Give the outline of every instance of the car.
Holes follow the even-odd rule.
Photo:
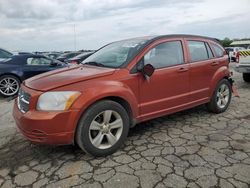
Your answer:
[[[0,49],[0,61],[10,58],[12,57],[10,56],[14,55],[10,52],[1,48]]]
[[[94,53],[95,52],[85,52],[83,53],[82,53],[72,58],[71,58],[66,61],[68,63],[75,64],[79,64],[84,60]]]
[[[236,58],[236,62],[233,67],[236,72],[242,73],[243,80],[248,83],[250,83],[250,49],[245,49],[247,50],[241,50],[237,53]]]
[[[243,47],[226,47],[225,49],[229,57],[230,61],[236,62],[237,51],[238,52],[241,50],[245,50],[245,48]]]
[[[5,97],[10,97],[16,95],[18,92],[20,85],[21,82],[26,79],[36,75],[42,73],[60,68],[67,66],[63,63],[56,60],[53,60],[44,56],[31,54],[24,54],[22,55],[15,55],[3,61],[0,61],[0,95],[4,96]]]
[[[221,113],[227,110],[231,100],[233,83],[229,69],[229,62],[225,51],[218,41],[213,38],[189,35],[162,35],[164,36],[142,37],[113,42],[103,47],[83,61],[81,65],[45,73],[26,80],[22,85],[19,95],[14,104],[13,115],[17,126],[24,136],[33,143],[60,145],[71,144],[76,144],[84,151],[95,156],[105,156],[113,153],[119,149],[125,141],[130,128],[141,122],[205,104],[210,112]]]
[[[52,59],[56,59],[62,54],[58,52],[51,52],[49,53],[44,53],[43,55],[48,57]]]
[[[64,53],[62,54],[58,57],[56,59],[62,62],[66,62],[68,59],[76,56],[82,53],[80,52],[66,52],[68,53]]]

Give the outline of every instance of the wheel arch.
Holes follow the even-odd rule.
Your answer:
[[[74,136],[73,140],[74,144],[76,143],[76,139],[77,131],[76,131],[79,124],[79,122],[84,114],[90,107],[98,102],[105,100],[110,100],[116,102],[122,106],[127,112],[129,116],[130,126],[130,127],[134,127],[135,126],[137,122],[135,118],[134,119],[135,115],[134,113],[131,105],[127,100],[120,96],[104,96],[106,97],[102,97],[89,104],[88,105],[80,114],[76,121],[76,125],[74,129]]]
[[[231,74],[228,68],[229,67],[223,66],[219,68],[214,74],[212,79],[210,83],[210,96],[209,94],[210,98],[211,98],[213,94],[218,82],[223,79],[226,79],[230,81],[231,84],[230,78],[230,74]]]
[[[15,77],[19,79],[17,80],[21,81],[19,82],[22,83],[22,80],[20,76],[16,74],[12,73],[2,73],[1,75],[0,73],[0,77],[5,76],[6,76],[10,75]]]

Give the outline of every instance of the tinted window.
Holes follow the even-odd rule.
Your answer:
[[[213,58],[213,56],[210,46],[206,43],[205,43],[208,55],[209,58]]]
[[[222,48],[215,44],[212,44],[213,47],[216,54],[216,57],[220,57],[224,56],[224,52]]]
[[[188,41],[188,45],[191,58],[192,63],[193,62],[198,61],[205,60],[209,58],[208,55],[208,53],[204,42],[194,41]]]
[[[27,65],[50,65],[52,61],[52,60],[45,58],[28,58],[27,61]]]
[[[183,51],[181,41],[170,41],[172,42],[168,42],[162,43],[151,49],[144,57],[144,64],[151,64],[156,68],[161,68],[176,65],[184,63]]]

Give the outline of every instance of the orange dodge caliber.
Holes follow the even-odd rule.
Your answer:
[[[135,38],[111,43],[103,47],[86,59],[78,66],[71,66],[36,76],[25,81],[22,85],[14,105],[13,115],[18,127],[25,137],[32,142],[46,144],[78,144],[80,148],[89,153],[96,156],[108,155],[116,151],[124,142],[128,134],[129,128],[141,122],[203,104],[211,111],[215,113],[224,112],[229,106],[232,94],[233,82],[230,77],[228,57],[225,51],[216,39],[206,37],[189,35],[166,35],[160,36]]]

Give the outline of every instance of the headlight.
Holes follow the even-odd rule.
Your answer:
[[[57,92],[47,92],[41,95],[38,100],[37,106],[37,110],[46,111],[61,111],[68,110],[80,94],[80,92],[74,91],[61,91]]]

